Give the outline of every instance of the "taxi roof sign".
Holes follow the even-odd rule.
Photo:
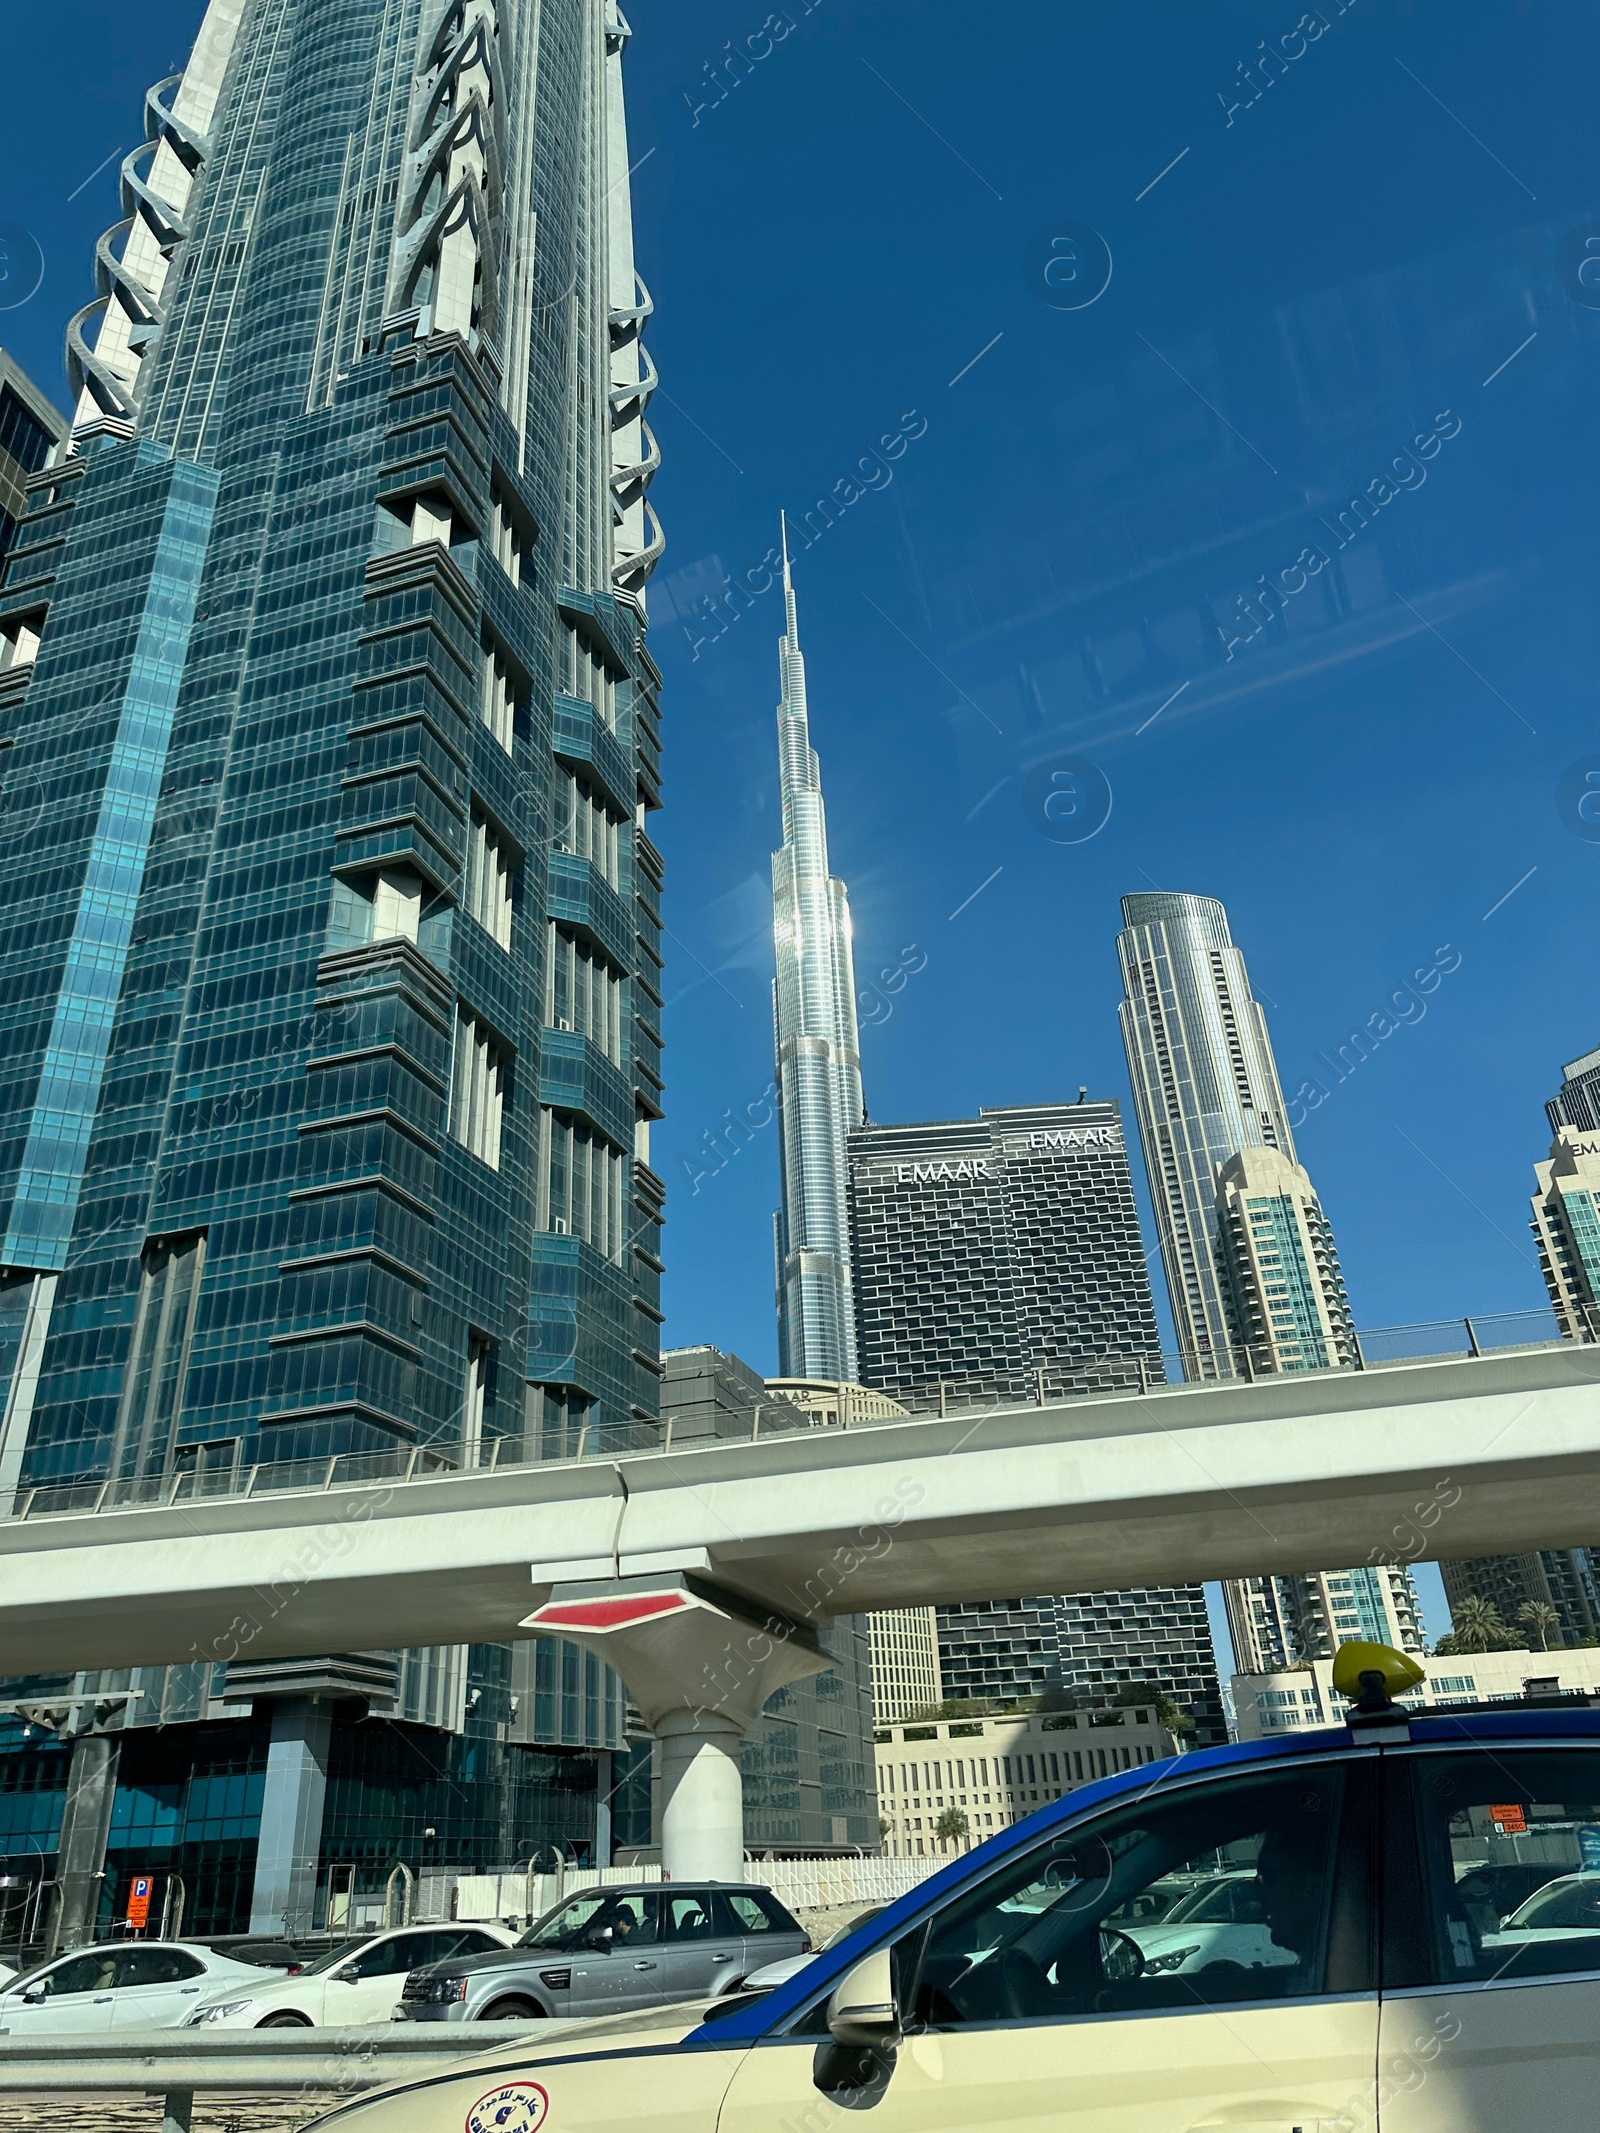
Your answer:
[[[1425,1669],[1412,1657],[1382,1643],[1352,1641],[1342,1644],[1335,1656],[1332,1677],[1334,1690],[1362,1712],[1375,1715],[1392,1709],[1394,1697],[1420,1685],[1426,1678]]]

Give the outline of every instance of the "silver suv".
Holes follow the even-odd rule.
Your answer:
[[[414,1970],[407,1976],[394,2020],[467,2022],[608,2014],[721,1995],[770,1962],[810,1951],[810,1938],[768,1889],[750,1885],[672,1883],[658,1886],[586,1890],[548,1912],[512,1948],[467,1958],[453,1958]]]

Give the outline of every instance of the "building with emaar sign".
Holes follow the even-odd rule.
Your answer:
[[[1134,1389],[1161,1376],[1160,1340],[1119,1109],[1115,1102],[986,1109],[974,1120],[863,1128],[849,1136],[851,1229],[861,1378],[912,1407],[935,1409],[983,1399],[1030,1400],[1064,1391]],[[1071,1597],[1033,1597],[938,1609],[940,1672],[946,1697],[1018,1698],[1055,1688],[1108,1697],[1130,1682],[1153,1682],[1194,1715],[1202,1738],[1224,1736],[1220,1692],[1202,1590],[1184,1586]]]
[[[148,140],[122,164],[125,220],[101,246],[101,291],[68,333],[77,422],[68,454],[34,472],[0,595],[0,719],[12,840],[0,878],[0,1485],[90,1507],[276,1485],[343,1460],[374,1476],[655,1441],[662,1187],[649,1165],[649,1124],[660,1115],[660,860],[642,825],[659,798],[658,676],[645,643],[644,587],[663,541],[644,494],[658,459],[644,412],[656,377],[640,338],[653,306],[633,267],[620,13],[579,0],[212,1],[188,65],[147,98]],[[541,1845],[605,1854],[612,1756],[625,1748],[621,1686],[593,1656],[553,1642],[256,1662],[250,1644],[309,1572],[299,1559],[183,1665],[15,1684],[0,1770],[0,1846],[12,1871],[58,1879],[64,1937],[122,1914],[135,1873],[180,1876],[191,1928],[304,1931],[395,1863],[507,1864]],[[339,1551],[337,1515],[305,1545]]]

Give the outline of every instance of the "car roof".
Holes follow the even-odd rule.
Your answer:
[[[623,1896],[668,1893],[676,1895],[723,1891],[738,1892],[772,1893],[767,1884],[747,1881],[729,1882],[711,1880],[685,1881],[675,1879],[670,1882],[643,1882],[635,1884],[611,1885],[592,1884],[569,1891],[562,1903],[590,1895]]]
[[[1268,1739],[1214,1746],[1133,1768],[1073,1789],[939,1870],[889,1906],[869,1927],[874,1940],[887,1939],[946,1895],[1048,1832],[1128,1795],[1276,1762],[1404,1745],[1393,1726],[1384,1725],[1380,1733],[1345,1726],[1306,1730]],[[1546,1709],[1522,1705],[1433,1715],[1403,1713],[1412,1746],[1559,1743],[1576,1740],[1600,1741],[1600,1709]],[[851,1951],[851,1937],[814,1958],[798,1975],[754,2002],[692,2033],[684,2042],[723,2045],[760,2036],[815,1995],[819,1988],[849,1969],[862,1951]]]

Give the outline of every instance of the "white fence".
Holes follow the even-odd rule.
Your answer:
[[[464,1875],[424,1871],[419,1879],[411,1911],[414,1921],[531,1921],[573,1893],[588,1888],[660,1882],[660,1865],[636,1865],[596,1869],[572,1866],[553,1873],[516,1870]],[[746,1879],[769,1887],[791,1911],[802,1912],[887,1903],[908,1892],[946,1861],[852,1856],[781,1858],[746,1855]]]

